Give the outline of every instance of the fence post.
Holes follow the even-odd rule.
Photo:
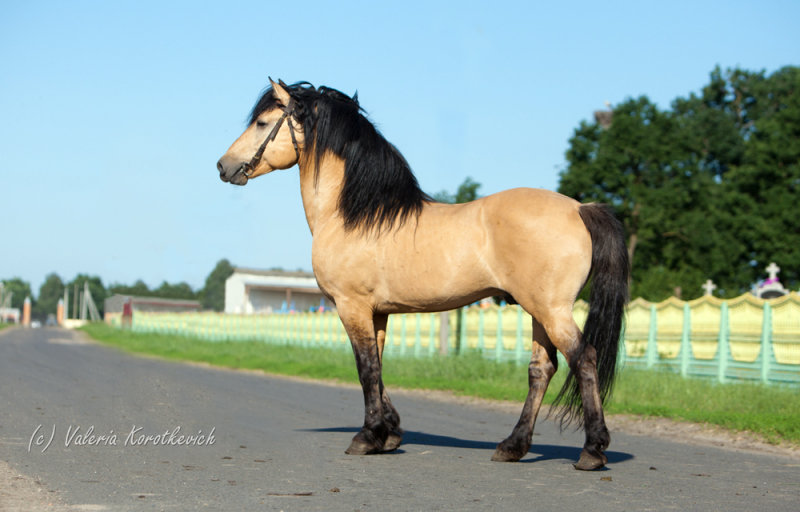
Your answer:
[[[428,348],[428,355],[431,356],[434,354],[435,350],[436,329],[435,328],[435,317],[434,313],[429,315],[430,321],[429,333]]]
[[[415,317],[415,331],[414,354],[415,357],[419,357],[421,350],[421,314],[416,312]]]
[[[772,351],[772,318],[771,307],[769,303],[764,302],[761,338],[761,379],[763,383],[768,384],[769,380],[770,366],[773,358]]]
[[[485,348],[484,331],[484,309],[481,307],[478,308],[479,314],[478,339],[478,349],[482,354]]]
[[[727,302],[722,302],[720,313],[720,320],[717,355],[718,359],[718,381],[723,384],[726,380],[726,373],[728,365],[728,361],[730,352],[729,345],[728,307]]]
[[[497,327],[496,331],[495,352],[495,358],[498,363],[502,360],[504,347],[503,344],[502,313],[504,307],[502,306],[497,308]]]
[[[524,363],[524,358],[523,354],[524,346],[522,338],[523,328],[523,311],[520,306],[516,306],[517,316],[516,335],[515,356],[515,360],[520,364]]]
[[[656,306],[651,303],[650,310],[650,320],[647,345],[646,350],[646,364],[647,368],[652,368],[656,363],[658,359],[657,338],[657,313]]]
[[[407,318],[407,314],[401,314],[401,341],[400,352],[401,356],[405,356],[407,347],[406,322]]]
[[[449,342],[449,314],[447,311],[439,312],[440,317],[439,338],[439,351],[440,355],[446,356],[448,354]]]
[[[463,307],[457,312],[460,316],[461,320],[460,327],[458,335],[458,340],[459,353],[463,353],[467,347],[467,307]]]
[[[679,357],[680,357],[680,374],[685,378],[688,374],[688,370],[691,353],[690,335],[691,329],[691,311],[688,302],[684,303],[683,314],[683,325]]]

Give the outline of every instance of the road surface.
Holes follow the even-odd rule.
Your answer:
[[[691,444],[612,432],[608,470],[588,473],[572,469],[582,444],[581,432],[560,432],[551,422],[539,422],[531,451],[519,464],[490,462],[495,445],[511,431],[519,412],[500,407],[427,399],[423,393],[394,393],[393,398],[406,430],[404,444],[396,453],[377,456],[348,456],[343,453],[363,417],[363,402],[359,389],[163,361],[135,356],[82,340],[81,335],[58,329],[7,329],[0,333],[0,510],[301,510],[305,511],[434,510],[601,510],[800,511],[800,459]]]

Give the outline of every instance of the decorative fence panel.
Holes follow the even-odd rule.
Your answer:
[[[765,301],[748,294],[728,301],[707,297],[685,302],[672,298],[657,304],[638,299],[628,305],[620,362],[623,367],[667,369],[684,375],[711,377],[719,381],[744,380],[800,385],[800,295],[794,292],[781,298]],[[440,332],[445,329],[448,355],[476,352],[500,362],[511,361],[526,365],[530,357],[532,329],[530,317],[518,306],[493,306],[474,306],[446,313],[390,315],[386,331],[385,353],[411,357],[427,357],[440,352]],[[134,312],[131,327],[134,331],[176,334],[216,341],[258,340],[268,343],[350,350],[350,343],[336,312],[257,315],[229,315],[214,313],[156,313]],[[575,306],[574,317],[579,326],[584,324],[589,306],[580,300]],[[108,319],[113,324],[120,325],[119,316]]]

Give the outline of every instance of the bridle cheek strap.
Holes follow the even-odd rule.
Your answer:
[[[237,173],[243,173],[246,177],[250,178],[258,165],[269,142],[273,141],[276,137],[280,129],[283,122],[292,114],[295,107],[295,103],[294,99],[290,99],[288,105],[283,109],[283,113],[256,152],[250,162],[242,164]],[[287,125],[289,129],[293,145],[298,162],[300,158],[299,148],[291,121],[287,121]]]

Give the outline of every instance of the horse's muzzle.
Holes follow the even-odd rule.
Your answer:
[[[246,173],[248,167],[246,163],[235,164],[231,165],[225,164],[224,157],[218,161],[217,166],[220,178],[224,182],[236,185],[244,185],[248,182],[248,177]]]

